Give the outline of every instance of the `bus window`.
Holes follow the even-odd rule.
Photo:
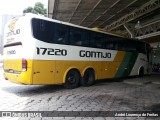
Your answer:
[[[146,44],[140,41],[136,43],[136,48],[138,53],[144,53],[145,55],[146,52],[145,45]]]
[[[103,44],[104,40],[104,36],[101,34],[95,34],[94,39],[95,43],[95,47],[100,48],[104,48],[103,45],[104,47],[104,42]]]
[[[118,44],[118,50],[123,51],[127,50],[126,49],[126,45],[125,43],[126,41],[125,40],[120,38],[117,42]]]
[[[128,40],[124,43],[127,44],[125,46],[125,50],[129,52],[137,52],[136,49],[136,43],[134,41]]]
[[[60,44],[65,44],[66,39],[65,41],[66,38],[65,35],[66,37],[66,32],[62,30],[58,30],[58,36],[57,43]]]
[[[108,36],[107,37],[107,41],[105,47],[107,49],[118,50],[118,45],[116,37]]]
[[[54,23],[49,21],[42,20],[33,18],[32,21],[32,29],[34,38],[35,38],[44,42],[53,43],[53,40],[54,36],[53,38],[54,34]]]
[[[100,33],[92,32],[91,39],[91,47],[100,48],[104,48],[104,44],[105,36],[104,35]]]
[[[56,24],[56,39],[55,37],[56,41],[55,43],[60,44],[68,44],[68,31],[67,26],[66,26],[62,24]]]
[[[72,45],[81,46],[82,44],[82,31],[79,29],[75,28],[71,28],[70,31],[70,45]]]
[[[86,30],[83,30],[83,34],[81,35],[83,35],[82,38],[82,46],[87,47],[91,46],[90,45],[89,40],[90,42],[90,31]]]
[[[112,42],[108,42],[106,45],[106,49],[113,49],[114,47],[114,43]]]

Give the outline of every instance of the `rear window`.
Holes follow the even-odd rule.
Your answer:
[[[42,41],[50,43],[53,43],[54,33],[54,23],[52,22],[39,19],[34,19],[36,18],[32,19],[32,26],[33,34],[34,38],[35,38]]]

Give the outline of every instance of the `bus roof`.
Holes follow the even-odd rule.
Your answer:
[[[45,17],[43,15],[39,15],[31,13],[26,13],[21,16],[19,16],[17,17],[22,17],[22,16],[25,17],[23,16],[30,17],[30,19],[35,18],[37,18],[49,21],[62,24],[70,26],[79,28],[91,31],[93,31],[105,34],[113,36],[122,38],[134,41],[146,43],[145,41],[141,41],[137,39],[129,38],[127,38],[123,36],[109,32],[98,30],[90,28],[85,27],[70,23],[57,20]]]
[[[32,18],[37,18],[42,19],[53,22],[62,24],[70,26],[84,29],[88,30],[102,33],[114,36],[123,38],[127,38],[126,37],[116,34],[109,32],[98,30],[90,28],[85,27],[70,23],[57,20],[45,17],[41,15],[38,15],[30,13],[26,13],[22,16],[28,16]],[[129,38],[128,38],[126,39],[131,39]]]

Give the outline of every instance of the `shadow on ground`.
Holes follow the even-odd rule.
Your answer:
[[[56,91],[67,90],[61,85],[30,85],[32,86],[26,85],[16,85],[18,86],[6,87],[2,88],[3,91],[10,93],[16,94],[16,95],[24,97],[31,96],[44,94],[58,92]]]

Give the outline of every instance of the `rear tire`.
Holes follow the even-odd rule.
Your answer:
[[[142,77],[144,76],[144,69],[145,68],[141,67],[139,72],[139,76]]]
[[[95,78],[95,72],[91,69],[87,69],[89,70],[86,70],[83,77],[81,81],[81,85],[84,86],[90,86],[94,84]]]
[[[64,87],[68,89],[72,89],[77,87],[79,83],[80,77],[80,75],[78,71],[74,69],[73,69],[69,71],[66,76]]]

